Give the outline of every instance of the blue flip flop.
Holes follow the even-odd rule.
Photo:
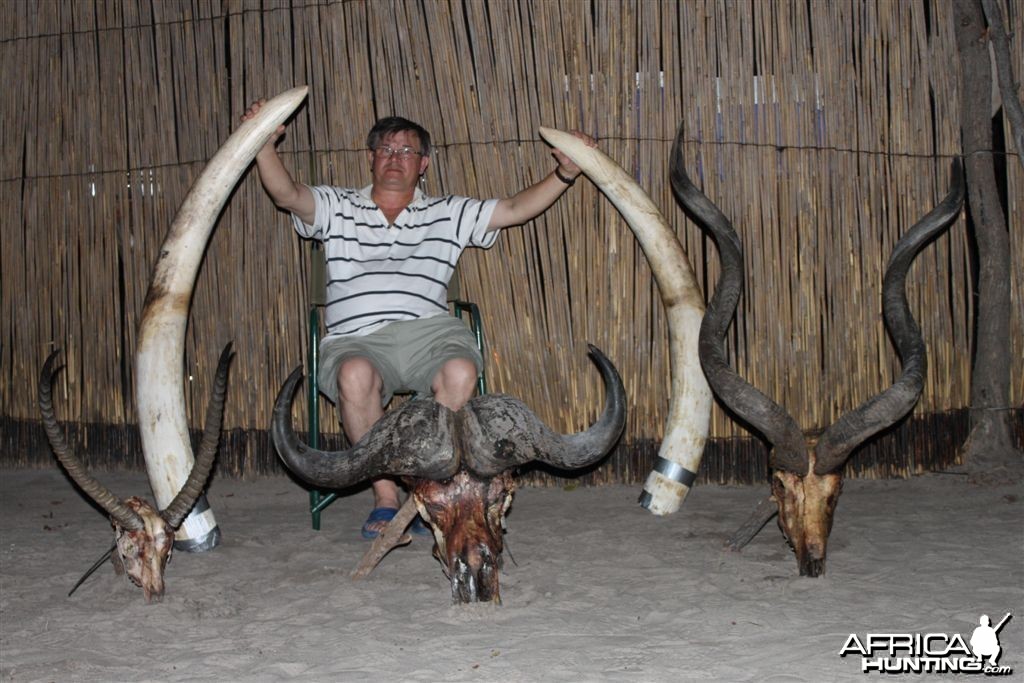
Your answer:
[[[398,512],[398,508],[386,507],[380,507],[372,510],[364,523],[361,530],[361,534],[364,539],[369,540],[375,539],[380,535],[380,531],[370,528],[371,525],[380,522],[390,522]]]
[[[425,523],[423,519],[420,515],[417,515],[410,524],[409,529],[410,532],[416,535],[423,536],[431,536],[434,534],[431,530]]]

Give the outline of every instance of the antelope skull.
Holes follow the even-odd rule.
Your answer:
[[[291,403],[303,372],[297,368],[282,386],[275,404],[271,434],[279,454],[289,469],[309,484],[323,488],[341,488],[386,475],[404,478],[421,515],[431,525],[435,540],[434,552],[450,581],[453,603],[500,601],[498,574],[503,547],[504,519],[514,491],[511,469],[536,461],[566,470],[581,469],[599,461],[617,441],[626,422],[625,391],[614,365],[593,345],[589,351],[600,371],[607,392],[603,413],[589,429],[572,435],[559,435],[543,424],[527,406],[511,396],[490,394],[473,398],[456,413],[429,398],[412,400],[385,414],[361,440],[347,451],[324,452],[300,443],[291,426]]]
[[[47,437],[56,456],[74,482],[110,516],[116,541],[115,572],[124,573],[136,585],[142,588],[146,602],[160,602],[164,594],[164,572],[171,555],[175,532],[200,495],[213,465],[219,438],[228,370],[231,357],[231,344],[227,344],[221,355],[216,372],[213,392],[207,411],[204,433],[191,472],[181,489],[165,509],[158,510],[144,499],[133,496],[122,501],[86,471],[81,461],[68,446],[54,412],[52,397],[52,381],[56,372],[54,365],[59,351],[52,352],[44,363],[38,386],[38,401]]]
[[[826,550],[836,506],[842,487],[842,469],[853,450],[874,435],[897,422],[912,409],[921,394],[926,368],[925,345],[906,300],[905,281],[909,267],[922,248],[957,217],[966,191],[959,161],[952,165],[952,187],[942,202],[912,227],[895,245],[883,279],[883,315],[902,362],[902,373],[894,384],[836,421],[821,433],[804,433],[786,410],[741,378],[727,363],[724,345],[725,334],[736,309],[742,289],[742,247],[736,231],[721,211],[693,185],[685,172],[682,157],[682,131],[681,127],[672,150],[670,178],[679,200],[714,235],[721,259],[721,274],[700,329],[699,346],[700,360],[710,385],[723,403],[757,430],[772,444],[768,462],[773,471],[771,499],[777,508],[762,506],[745,528],[746,537],[735,538],[732,547],[742,547],[777,510],[780,527],[796,555],[800,575],[816,577],[825,572]]]

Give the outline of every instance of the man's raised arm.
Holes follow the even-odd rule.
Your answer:
[[[307,186],[295,182],[290,173],[285,167],[276,150],[276,142],[285,130],[285,126],[281,125],[267,143],[256,155],[256,163],[261,182],[275,205],[282,209],[295,213],[304,222],[311,225],[315,218],[315,202],[312,194]],[[241,118],[244,121],[254,117],[266,100],[260,100],[253,103]]]
[[[570,187],[582,170],[560,151],[555,150],[553,154],[558,162],[556,169],[541,180],[511,197],[500,200],[494,210],[488,226],[488,230],[496,230],[525,223],[539,215],[547,209]],[[576,130],[572,133],[590,146],[596,147],[596,140]]]

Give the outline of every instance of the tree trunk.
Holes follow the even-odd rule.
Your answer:
[[[963,447],[963,458],[971,481],[994,483],[1020,480],[1024,459],[1014,446],[1011,426],[1010,387],[1011,358],[1010,353],[1010,252],[1007,226],[997,189],[993,156],[990,112],[992,80],[986,23],[980,0],[954,0],[955,30],[962,74],[961,127],[968,192],[968,214],[976,251],[978,270],[975,344],[971,378],[971,431]]]
[[[996,0],[981,0],[988,29],[988,36],[992,43],[998,83],[1004,112],[1010,124],[1012,136],[1015,142],[1018,162],[1024,167],[1024,109],[1017,95],[1017,87],[1015,82],[1008,37],[1003,29],[1001,13]]]

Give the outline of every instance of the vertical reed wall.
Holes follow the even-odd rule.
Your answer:
[[[0,32],[0,62],[7,96],[2,101],[0,336],[3,463],[51,462],[36,421],[34,389],[41,362],[53,347],[62,349],[66,366],[59,378],[58,411],[94,464],[137,466],[132,360],[139,316],[158,248],[190,184],[253,100],[307,83],[311,93],[279,147],[298,180],[360,186],[369,181],[363,139],[374,118],[398,112],[431,129],[436,148],[427,183],[429,192],[505,197],[547,174],[555,162],[536,132],[540,125],[587,131],[644,186],[675,228],[706,294],[719,274],[715,246],[675,205],[667,179],[668,153],[678,125],[684,125],[686,162],[697,183],[735,224],[747,249],[746,293],[729,337],[729,355],[739,372],[811,427],[824,425],[890,384],[900,367],[881,320],[881,274],[892,245],[946,192],[950,160],[959,153],[958,70],[950,3],[918,0],[741,2],[706,0],[365,1],[41,0],[8,13]],[[622,449],[590,481],[639,481],[649,470],[668,407],[667,333],[658,294],[641,251],[611,205],[588,182],[580,182],[546,214],[526,226],[506,230],[493,250],[467,252],[460,269],[462,293],[483,308],[490,388],[518,396],[558,430],[581,429],[600,409],[603,389],[584,352],[587,341],[602,347],[620,368],[632,405]],[[276,468],[264,434],[273,397],[284,376],[304,358],[309,250],[267,199],[254,172],[243,180],[218,223],[196,285],[186,349],[189,412],[198,428],[219,350],[229,339],[235,343],[221,470],[247,475]],[[974,296],[966,225],[963,218],[919,256],[909,276],[909,299],[928,346],[929,376],[913,418],[854,460],[870,476],[900,475],[954,458],[968,403]],[[764,448],[716,406],[704,475],[719,482],[762,477]],[[1024,401],[1024,321],[1021,313],[1024,174],[1013,149],[1005,161],[1013,264],[1013,407]],[[1002,2],[1016,64],[1024,64],[1024,22],[1018,5]],[[336,418],[325,408],[322,422],[336,436]]]

